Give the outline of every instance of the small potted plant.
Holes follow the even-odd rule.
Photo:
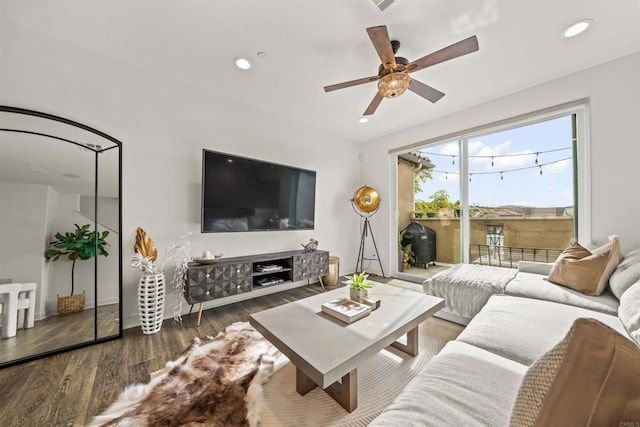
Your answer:
[[[375,283],[368,279],[368,275],[364,271],[360,273],[355,273],[351,276],[347,278],[349,279],[344,283],[350,288],[350,299],[361,302],[364,299],[368,297],[368,289],[373,287]]]
[[[412,248],[412,244],[408,244],[402,247],[403,257],[402,261],[401,270],[403,272],[407,270],[409,265],[415,263],[415,254]]]
[[[104,239],[109,235],[109,231],[103,231],[101,235],[98,231],[89,231],[90,224],[80,226],[74,224],[76,228],[74,232],[58,233],[55,234],[55,240],[49,244],[49,248],[46,252],[46,258],[52,261],[57,261],[62,255],[67,255],[68,259],[72,261],[71,278],[71,295],[62,297],[58,296],[58,314],[67,314],[81,311],[84,309],[85,297],[85,291],[78,295],[74,295],[74,278],[75,264],[78,259],[83,260],[87,260],[97,255],[109,256],[105,248],[108,244]]]

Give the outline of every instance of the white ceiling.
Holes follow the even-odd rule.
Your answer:
[[[304,0],[94,1],[2,1],[2,20],[13,23],[192,85],[212,94],[222,102],[231,99],[354,142],[365,142],[462,109],[640,50],[640,2],[636,0],[535,0],[398,0],[381,13],[370,0]],[[399,54],[411,61],[475,34],[479,39],[480,51],[413,73],[412,77],[447,93],[443,99],[434,105],[410,92],[396,99],[384,100],[368,124],[359,124],[358,120],[374,96],[377,84],[372,83],[328,93],[323,92],[323,86],[377,74],[379,60],[365,30],[376,25],[387,25],[391,38],[402,42]],[[563,39],[560,35],[566,26],[582,18],[591,18],[595,22],[587,32],[573,39]],[[233,57],[246,56],[255,65],[250,71],[240,71],[233,66]],[[267,57],[257,58],[257,52],[265,52]]]

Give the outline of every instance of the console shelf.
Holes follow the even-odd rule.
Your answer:
[[[288,283],[319,277],[329,273],[329,252],[320,250],[310,252],[298,251],[292,251],[224,258],[212,264],[190,263],[186,273],[184,295],[187,302],[192,305],[200,302],[198,321],[199,325],[203,302],[228,297],[270,287],[275,287]]]

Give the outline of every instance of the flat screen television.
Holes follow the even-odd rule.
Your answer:
[[[305,230],[314,229],[316,172],[284,165],[257,160],[204,149],[203,153],[202,180],[202,204],[201,229],[202,233],[217,232],[265,231],[282,230]]]

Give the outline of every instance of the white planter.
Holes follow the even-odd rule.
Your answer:
[[[357,290],[355,289],[350,287],[349,289],[350,293],[350,299],[354,301],[361,302],[368,297],[368,292],[365,288],[365,290]]]
[[[154,334],[161,330],[164,312],[165,294],[165,277],[162,272],[157,274],[146,274],[141,277],[139,281],[138,292],[138,303],[139,317],[143,334]]]

